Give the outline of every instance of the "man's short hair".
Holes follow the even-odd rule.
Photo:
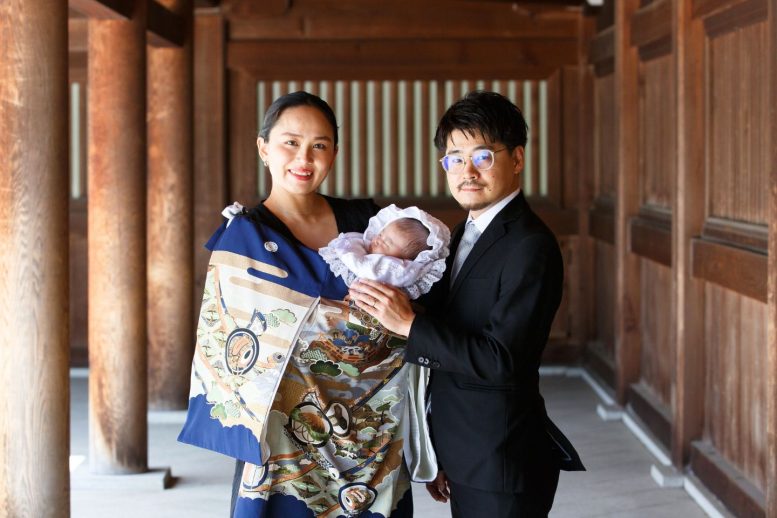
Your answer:
[[[494,92],[476,90],[469,93],[449,107],[440,120],[434,139],[434,144],[439,151],[445,151],[448,140],[454,131],[459,130],[473,137],[481,136],[491,142],[501,142],[511,151],[517,147],[526,147],[528,127],[520,109],[506,97]]]

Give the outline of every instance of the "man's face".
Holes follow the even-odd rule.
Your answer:
[[[475,218],[487,209],[520,187],[520,173],[523,169],[524,147],[516,147],[511,154],[502,143],[488,141],[481,135],[472,136],[457,129],[449,137],[446,148],[446,154],[461,156],[466,162],[462,171],[455,173],[446,173],[448,184],[452,194],[461,207],[470,211]],[[491,150],[494,154],[493,166],[485,171],[478,170],[472,163],[471,155],[484,149]]]

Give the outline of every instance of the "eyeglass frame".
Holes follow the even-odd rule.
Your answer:
[[[473,154],[465,155],[453,155],[447,154],[438,160],[440,163],[443,170],[447,174],[461,174],[466,168],[466,163],[468,159],[471,162],[474,168],[480,172],[486,172],[493,168],[495,164],[495,154],[508,149],[506,145],[505,147],[495,150],[485,148],[477,150],[476,152],[485,151],[491,153],[491,165],[485,169],[479,169],[472,161]],[[443,164],[444,160],[450,156],[457,156],[465,158],[463,165],[460,171],[448,171]]]

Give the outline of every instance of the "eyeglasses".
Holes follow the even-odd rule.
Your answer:
[[[490,170],[494,164],[494,154],[507,148],[501,148],[497,150],[481,149],[468,156],[464,155],[453,154],[444,156],[439,160],[444,170],[450,174],[460,174],[464,169],[468,157],[471,160],[474,167],[479,171],[484,172]]]

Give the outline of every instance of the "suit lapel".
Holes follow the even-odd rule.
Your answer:
[[[455,296],[463,281],[467,277],[482,255],[505,235],[507,231],[507,225],[520,217],[527,205],[522,192],[497,214],[477,241],[464,262],[449,292],[447,301],[449,301]],[[454,237],[456,247],[449,256],[449,261],[446,267],[449,279],[453,259],[463,232],[464,224],[459,224],[456,229]]]

